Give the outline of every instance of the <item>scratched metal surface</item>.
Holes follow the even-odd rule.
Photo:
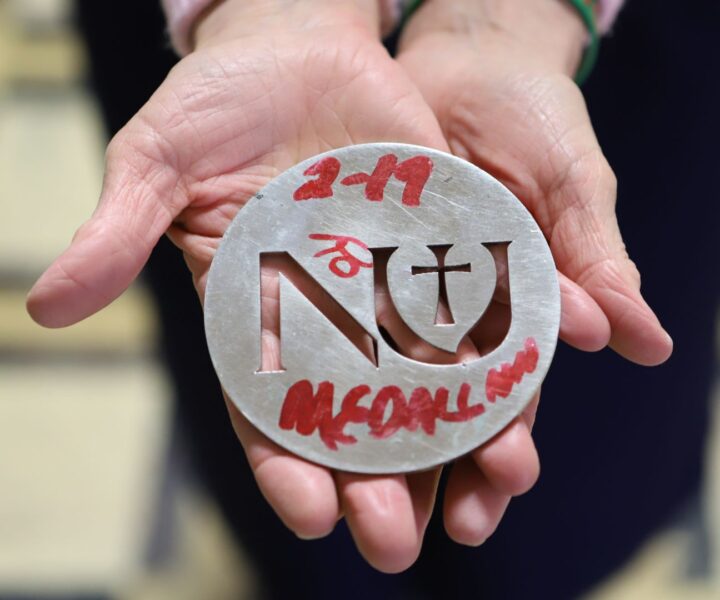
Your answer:
[[[225,234],[210,271],[205,299],[205,323],[209,348],[217,374],[227,394],[248,420],[276,443],[309,460],[338,469],[368,473],[412,472],[450,461],[489,440],[523,410],[544,379],[555,349],[560,319],[560,296],[554,263],[544,237],[528,211],[504,186],[480,169],[456,157],[422,147],[385,143],[350,146],[308,159],[274,179],[241,210]],[[496,268],[485,243],[511,242],[507,248],[512,319],[508,333],[500,345],[489,354],[465,364],[441,365],[418,362],[394,350],[383,338],[377,325],[372,266],[359,266],[354,274],[348,263],[336,262],[334,272],[329,265],[339,252],[318,253],[334,246],[324,235],[353,237],[370,248],[394,248],[386,269],[390,295],[402,319],[417,335],[438,348],[454,351],[461,337],[480,319],[496,286]],[[283,275],[280,282],[280,315],[282,371],[261,372],[260,255],[273,252],[287,252],[376,341],[376,365]],[[413,181],[405,174],[389,176],[382,201],[367,200],[378,193],[361,184],[343,185],[343,179],[357,173],[372,173],[382,156],[396,155],[398,164],[421,155],[433,162],[416,207],[403,202],[403,194]],[[448,245],[445,266],[469,263],[469,270],[448,271],[444,274],[454,325],[434,324],[439,284],[438,274],[413,274],[413,267],[437,266],[437,258],[427,246]],[[332,185],[332,197],[294,200],[295,191],[324,175],[308,169],[326,157],[334,157],[340,169]],[[304,409],[293,413],[287,390],[318,392],[321,382],[332,383],[332,413],[312,405],[320,397],[307,396]],[[502,366],[518,375],[507,396],[494,394],[487,380],[503,376]],[[366,265],[372,262],[371,253],[351,241],[346,248]],[[412,392],[422,386],[432,394],[430,404],[411,403]],[[359,408],[341,411],[342,401],[352,389]],[[447,388],[447,408],[438,405],[438,389]],[[461,389],[465,392],[464,409],[457,404]]]

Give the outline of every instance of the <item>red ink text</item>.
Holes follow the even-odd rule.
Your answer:
[[[402,428],[413,432],[420,428],[428,436],[434,436],[437,421],[454,422],[465,422],[484,413],[485,407],[480,403],[469,406],[470,384],[462,383],[457,396],[456,410],[448,409],[449,390],[440,386],[433,395],[426,387],[416,387],[408,399],[400,387],[394,385],[382,386],[367,407],[359,405],[360,401],[373,393],[368,385],[356,385],[344,396],[339,413],[333,416],[334,385],[327,381],[320,382],[316,392],[310,380],[301,380],[292,385],[286,393],[279,420],[279,427],[284,430],[294,430],[301,435],[310,436],[317,431],[324,444],[331,450],[338,450],[338,444],[353,444],[357,442],[356,437],[345,432],[347,424],[367,424],[369,435],[377,439],[386,439]]]
[[[339,173],[341,165],[339,160],[333,157],[326,157],[310,166],[303,174],[307,176],[318,175],[316,179],[307,182],[297,189],[293,195],[294,200],[298,201],[312,199],[320,199],[334,196],[332,186]]]
[[[383,200],[385,189],[392,175],[399,181],[405,184],[402,195],[402,204],[406,206],[419,206],[422,192],[432,171],[433,163],[429,157],[420,155],[412,157],[400,162],[395,154],[388,154],[379,158],[372,173],[359,172],[349,175],[341,180],[343,186],[365,185],[364,194],[367,200],[378,202]],[[333,197],[333,186],[340,172],[341,164],[337,158],[326,157],[311,165],[303,174],[307,176],[316,176],[316,178],[306,182],[294,191],[293,198],[298,201]]]
[[[538,362],[539,354],[537,346],[534,338],[530,337],[525,340],[524,350],[517,352],[513,363],[503,363],[499,369],[490,369],[487,376],[486,383],[486,397],[491,402],[495,402],[497,396],[505,398],[510,394],[514,385],[519,383],[525,374],[534,372]]]
[[[379,159],[375,168],[371,174],[361,172],[350,175],[342,179],[341,183],[347,186],[361,184],[365,184],[365,197],[371,201],[382,201],[384,197],[384,192],[390,177],[394,175],[396,179],[406,184],[403,191],[402,204],[408,206],[418,206],[420,202],[420,195],[432,171],[432,162],[427,156],[415,156],[399,163],[396,154],[386,154]]]
[[[324,234],[311,234],[309,238],[315,240],[326,240],[335,242],[333,246],[315,253],[312,257],[318,257],[333,253],[339,254],[331,260],[328,266],[331,272],[340,277],[345,278],[350,278],[355,276],[362,267],[368,268],[373,266],[372,262],[367,262],[362,260],[350,252],[347,247],[349,245],[355,245],[365,252],[369,252],[368,247],[364,242],[353,237]],[[343,269],[339,265],[344,265]]]

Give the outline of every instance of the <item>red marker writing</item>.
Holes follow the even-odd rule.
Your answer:
[[[494,402],[497,396],[505,398],[510,394],[514,385],[520,383],[525,373],[532,373],[536,368],[539,356],[538,349],[534,338],[530,337],[525,340],[524,350],[517,352],[513,363],[503,363],[499,369],[490,369],[487,376],[486,383],[486,397],[490,402]]]
[[[420,427],[428,437],[435,435],[436,421],[455,422],[465,422],[484,413],[485,407],[481,403],[468,405],[471,388],[470,384],[462,383],[457,396],[457,410],[448,409],[449,389],[442,387],[438,388],[434,395],[425,387],[416,387],[408,399],[400,387],[392,385],[382,387],[368,406],[358,406],[359,402],[372,393],[369,385],[359,385],[350,389],[343,399],[339,413],[333,416],[334,386],[330,381],[322,381],[315,392],[313,384],[308,380],[302,380],[293,384],[286,393],[279,420],[279,427],[284,430],[294,430],[301,435],[310,436],[317,431],[324,444],[331,450],[338,450],[338,444],[355,444],[357,439],[343,430],[349,423],[367,424],[370,436],[379,439],[389,438],[402,428],[415,432]],[[390,405],[390,415],[385,419],[386,411]]]
[[[326,240],[335,242],[334,246],[320,251],[314,254],[313,257],[319,257],[333,253],[339,254],[331,260],[328,266],[331,271],[336,275],[343,278],[350,278],[355,276],[362,267],[368,268],[373,266],[372,262],[363,261],[347,249],[348,245],[354,245],[359,247],[362,251],[369,252],[366,244],[354,237],[325,234],[310,234],[309,238],[315,240]],[[340,265],[345,265],[342,269]]]
[[[365,184],[365,195],[368,200],[375,201],[383,201],[385,189],[391,176],[406,184],[402,196],[402,204],[408,206],[419,206],[421,193],[432,171],[432,161],[427,156],[415,156],[399,163],[396,154],[386,154],[379,159],[374,170],[371,174],[361,172],[350,175],[342,179],[341,183],[347,186],[361,184]]]

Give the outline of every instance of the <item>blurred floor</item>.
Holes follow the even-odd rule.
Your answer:
[[[93,211],[102,182],[103,130],[92,98],[81,84],[83,65],[81,46],[68,27],[69,3],[55,0],[0,1],[0,352],[0,597],[109,596],[135,598],[236,598],[246,579],[213,507],[186,484],[166,495],[172,405],[165,374],[154,355],[155,323],[149,298],[140,286],[134,286],[114,305],[77,326],[64,330],[45,331],[32,322],[24,310],[24,296],[35,278],[68,243],[76,228]]]
[[[108,596],[133,599],[253,597],[250,577],[211,503],[172,468],[174,456],[167,453],[171,443],[171,401],[165,374],[153,355],[154,319],[147,295],[137,285],[104,312],[71,329],[46,332],[31,322],[24,310],[24,294],[46,264],[65,247],[77,226],[91,213],[101,186],[104,139],[92,99],[80,83],[83,66],[81,47],[68,27],[68,3],[61,0],[0,1],[0,330],[0,597]],[[652,540],[630,565],[589,597],[594,599],[641,598],[720,598],[720,567],[715,546],[720,538],[720,443],[711,446],[706,493],[675,525]]]

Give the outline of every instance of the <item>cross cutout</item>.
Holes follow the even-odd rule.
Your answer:
[[[439,291],[434,325],[453,325],[454,321],[447,294],[445,274],[449,272],[471,272],[471,264],[467,263],[456,265],[445,265],[445,256],[452,245],[427,246],[435,255],[437,259],[437,266],[411,266],[411,272],[412,276],[419,275],[437,273],[439,281]],[[441,322],[440,317],[440,308],[443,300],[447,309],[450,318]]]

